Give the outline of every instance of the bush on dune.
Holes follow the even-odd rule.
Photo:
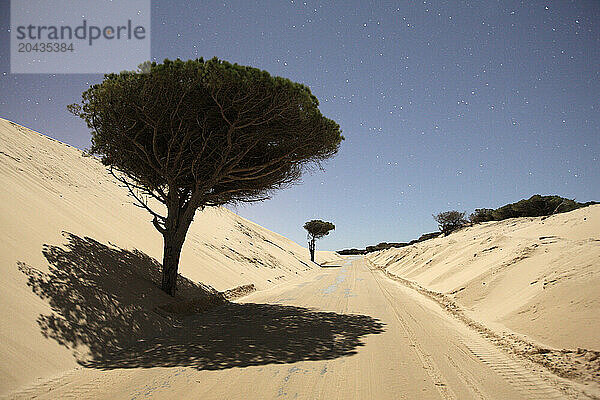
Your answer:
[[[510,218],[523,217],[531,217],[548,216],[553,214],[566,212],[594,204],[597,202],[579,203],[572,199],[569,199],[554,195],[548,196],[535,195],[527,199],[523,199],[517,202],[505,205],[496,209],[476,209],[469,217],[469,221],[474,224],[490,221],[498,221]]]
[[[473,224],[475,224],[483,222],[493,221],[494,219],[493,212],[495,211],[492,209],[482,208],[480,209],[475,209],[475,210],[469,217],[469,221]]]
[[[440,231],[446,235],[447,235],[460,228],[466,224],[467,222],[464,217],[466,212],[461,212],[454,210],[450,211],[442,212],[438,214],[433,216],[435,221],[438,223]]]

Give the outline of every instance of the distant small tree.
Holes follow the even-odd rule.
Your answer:
[[[175,295],[178,266],[183,243],[197,209],[237,202],[263,201],[275,190],[296,182],[307,166],[317,165],[336,154],[343,138],[338,124],[320,114],[317,99],[306,86],[255,68],[228,63],[215,58],[206,62],[202,59],[183,61],[165,60],[163,64],[144,63],[139,71],[105,75],[103,82],[92,86],[82,94],[82,103],[69,105],[69,110],[86,121],[92,132],[91,154],[100,155],[102,163],[126,186],[138,205],[151,213],[155,227],[164,238],[162,288],[169,295]]]
[[[333,223],[320,220],[312,220],[305,223],[303,227],[308,232],[309,246],[311,261],[315,262],[315,241],[329,234],[330,231],[335,229],[335,225]]]
[[[447,235],[465,225],[467,222],[464,217],[465,217],[465,212],[461,212],[454,210],[450,211],[442,212],[438,214],[433,216],[434,219],[438,224],[440,231],[446,235]]]

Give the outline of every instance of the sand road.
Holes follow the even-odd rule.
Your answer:
[[[473,331],[451,317],[434,302],[368,268],[363,258],[352,258],[339,266],[324,268],[310,278],[250,295],[235,303],[189,319],[167,339],[156,338],[69,372],[52,380],[41,382],[11,396],[17,398],[35,398],[196,399],[543,399],[566,398],[563,394],[542,377],[541,373],[510,358]]]

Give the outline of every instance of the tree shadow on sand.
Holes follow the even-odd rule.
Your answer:
[[[43,253],[49,263],[49,273],[45,273],[23,263],[19,263],[19,269],[28,276],[28,284],[39,297],[48,301],[53,311],[50,315],[40,315],[37,321],[44,336],[74,350],[80,364],[85,366],[104,369],[121,368],[184,366],[213,370],[276,363],[289,363],[305,360],[326,360],[355,354],[364,335],[383,333],[383,323],[366,315],[347,315],[298,307],[273,304],[239,304],[218,300],[219,305],[201,314],[179,317],[161,311],[158,305],[173,302],[173,298],[160,291],[160,263],[138,250],[130,251],[102,244],[92,239],[65,233],[68,243],[63,247],[44,245]],[[178,280],[178,300],[202,297],[222,299],[210,287],[194,283],[180,276]]]

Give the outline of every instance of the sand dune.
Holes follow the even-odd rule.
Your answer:
[[[166,315],[159,319],[153,314],[157,306],[173,300],[156,289],[162,253],[162,238],[152,225],[146,212],[132,205],[132,201],[96,158],[83,155],[82,151],[0,118],[0,185],[4,188],[0,193],[0,266],[3,276],[0,287],[0,395],[36,379],[52,377],[74,367],[92,353],[101,353],[104,346],[122,347],[150,332],[159,332],[172,326],[174,322]],[[190,281],[180,282],[183,292],[202,294],[215,289],[221,291],[241,285],[253,284],[260,290],[315,273],[319,268],[310,262],[308,250],[286,238],[245,219],[224,208],[198,212],[188,234],[181,258],[180,271]],[[339,258],[333,252],[318,252],[317,261],[322,262]]]
[[[519,337],[529,344],[521,353],[561,375],[586,383],[585,391],[598,394],[600,335],[600,205],[546,218],[525,218],[486,223],[407,247],[371,254],[366,259],[342,260],[335,253],[319,252],[318,262],[330,261],[334,268],[320,268],[310,262],[307,249],[223,208],[206,210],[196,215],[183,249],[178,294],[175,300],[158,289],[162,241],[145,211],[133,206],[130,198],[95,158],[83,155],[82,151],[0,118],[0,183],[5,189],[0,194],[0,263],[3,278],[0,282],[0,395],[16,392],[16,397],[130,398],[132,391],[141,395],[150,385],[157,398],[173,398],[174,393],[212,398],[248,398],[246,387],[260,381],[265,389],[253,398],[265,398],[263,393],[295,393],[313,397],[397,398],[399,392],[416,399],[425,389],[431,398],[547,398],[564,384],[544,382],[549,375],[510,359],[485,339],[504,346],[505,338]],[[176,314],[206,308],[223,298],[218,293],[243,286],[227,293],[234,297],[255,288],[260,290],[242,300],[184,320]],[[578,398],[579,389],[567,389],[568,398]],[[378,269],[403,283],[391,282]],[[291,373],[305,371],[292,379]],[[392,363],[402,371],[389,369]]]
[[[473,318],[495,329],[524,335],[530,340],[551,348],[586,349],[600,350],[600,267],[600,204],[567,213],[537,218],[521,218],[485,223],[463,229],[448,236],[434,239],[399,249],[391,249],[368,256],[372,262],[385,268],[387,272],[416,283],[424,288],[449,295]]]

